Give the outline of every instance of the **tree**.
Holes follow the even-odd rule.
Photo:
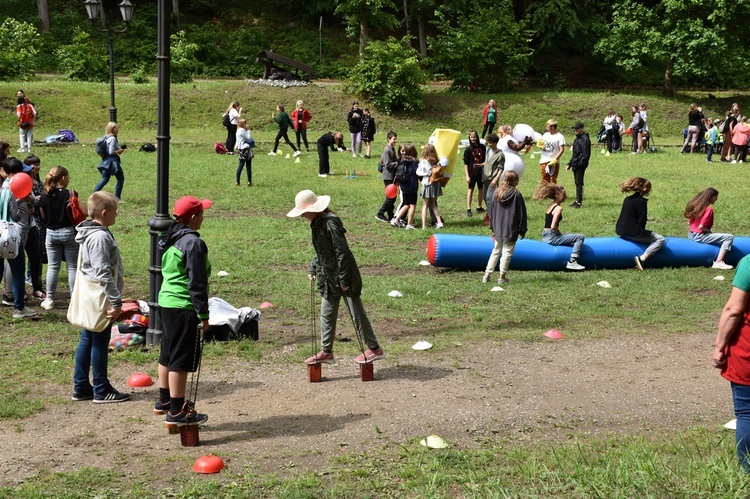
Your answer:
[[[664,0],[660,2],[638,3],[631,0],[615,0],[613,7],[613,21],[604,36],[596,45],[596,51],[608,60],[627,70],[632,70],[649,63],[660,65],[664,71],[663,94],[669,97],[673,96],[676,76],[688,81],[713,76],[722,79],[722,71],[729,67],[738,59],[743,59],[747,57],[746,41],[742,30],[737,28],[736,20],[747,18],[750,13],[750,3],[727,0]]]
[[[441,33],[430,40],[431,61],[435,72],[444,74],[453,81],[452,87],[456,89],[479,88],[485,91],[493,91],[510,87],[525,71],[531,51],[527,46],[528,40],[523,24],[515,21],[510,0],[499,0],[478,7],[457,18],[455,26],[451,24],[443,11],[437,11],[437,21],[433,22],[440,27]]]
[[[396,7],[391,0],[340,0],[334,12],[343,16],[345,20],[347,28],[347,32],[352,36],[358,29],[359,43],[359,56],[361,61],[363,57],[365,47],[369,39],[369,32],[371,23],[385,28],[394,28],[398,25],[398,21],[396,17],[393,13]]]
[[[38,14],[40,22],[39,25],[39,31],[43,33],[49,32],[50,26],[50,21],[48,5],[48,0],[38,0],[37,4],[38,10]]]
[[[12,18],[7,18],[0,26],[0,80],[23,79],[31,75],[35,68],[34,64],[40,45],[39,33],[33,25],[24,22],[20,22]]]

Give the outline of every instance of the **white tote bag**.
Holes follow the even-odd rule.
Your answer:
[[[99,281],[86,276],[81,272],[84,247],[82,244],[79,253],[75,284],[71,296],[67,316],[68,321],[72,324],[94,332],[106,331],[112,321],[106,315],[111,305]]]
[[[0,258],[9,259],[14,259],[19,255],[21,240],[21,227],[10,218],[9,209],[10,196],[12,195],[9,189],[0,189]]]

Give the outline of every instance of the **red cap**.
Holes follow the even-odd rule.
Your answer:
[[[200,200],[193,196],[184,196],[176,201],[174,206],[173,213],[176,219],[182,222],[189,220],[192,216],[205,209],[211,208],[212,204],[212,201],[207,199],[203,200]]]

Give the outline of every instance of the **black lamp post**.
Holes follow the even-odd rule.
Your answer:
[[[149,345],[160,345],[162,330],[162,324],[158,304],[158,295],[162,282],[161,263],[162,253],[158,246],[159,235],[167,230],[172,223],[169,213],[169,164],[170,114],[170,0],[158,0],[157,74],[158,78],[157,89],[158,94],[157,115],[157,172],[156,195],[156,213],[147,223],[151,237],[149,270],[150,274],[149,293],[150,319],[145,341]]]
[[[115,105],[115,89],[113,51],[113,42],[115,33],[121,33],[127,30],[132,19],[134,7],[129,0],[124,0],[118,5],[125,25],[122,29],[116,30],[112,28],[106,22],[104,28],[97,27],[97,20],[100,19],[100,14],[102,6],[101,0],[85,0],[84,4],[86,8],[87,14],[92,23],[93,28],[100,32],[106,32],[108,37],[109,59],[110,81],[110,96],[111,100],[110,111],[110,121],[117,122],[117,109]]]

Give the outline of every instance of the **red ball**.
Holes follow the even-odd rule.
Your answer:
[[[390,198],[394,198],[397,196],[398,192],[398,188],[395,184],[391,184],[385,187],[385,196],[390,199]]]
[[[11,191],[17,199],[23,198],[29,195],[32,190],[33,182],[30,176],[24,173],[17,173],[11,178],[9,183],[9,187]]]

